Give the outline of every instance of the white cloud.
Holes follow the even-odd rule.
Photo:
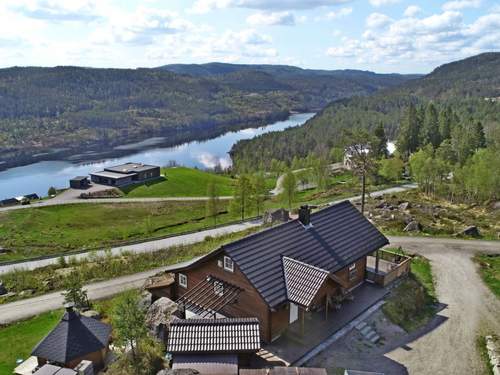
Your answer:
[[[17,1],[8,1],[12,9],[27,17],[35,19],[57,22],[79,21],[86,22],[95,21],[101,17],[99,10],[99,3],[95,0],[74,0],[70,1],[60,0],[21,0]]]
[[[319,7],[336,5],[350,2],[353,0],[197,0],[189,11],[196,13],[206,13],[212,10],[230,8],[244,8],[264,10],[295,10],[314,9]],[[375,1],[389,1],[387,0],[372,0]]]
[[[455,1],[450,1],[445,3],[442,7],[445,11],[459,10],[467,8],[479,8],[481,4],[481,0],[453,0]]]
[[[382,28],[388,25],[394,21],[391,18],[386,15],[379,13],[372,13],[367,17],[366,22],[366,26],[369,28]]]
[[[247,19],[247,23],[253,26],[261,26],[282,25],[291,26],[295,25],[295,18],[293,14],[287,11],[283,12],[277,12],[267,13],[261,12],[250,15]]]
[[[327,13],[326,18],[329,19],[336,19],[348,16],[349,15],[352,13],[353,9],[352,7],[344,7],[337,11],[332,11]]]
[[[404,13],[404,16],[409,17],[413,17],[421,13],[421,11],[422,11],[420,7],[415,5],[411,5],[407,7]]]
[[[409,16],[396,20],[379,13],[375,13],[369,16],[366,22],[367,28],[360,38],[345,38],[337,45],[326,49],[326,55],[352,62],[394,64],[411,63],[418,61],[422,64],[434,65],[444,62],[487,51],[500,49],[500,14],[494,13],[483,16],[468,24],[464,23],[462,14],[457,11],[446,11],[426,17]]]
[[[387,5],[395,4],[399,2],[401,0],[369,0],[370,4],[375,7],[379,7]]]

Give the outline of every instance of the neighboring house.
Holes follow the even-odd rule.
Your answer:
[[[73,178],[71,178],[69,184],[70,184],[70,188],[77,189],[86,189],[90,186],[90,182],[88,177],[86,176],[77,176]]]
[[[369,146],[365,145],[351,145],[353,146],[346,147],[344,151],[343,164],[344,168],[351,170],[352,168],[352,159],[353,155],[357,155],[355,154],[361,155],[361,153],[367,154],[371,151],[370,150]]]
[[[260,334],[263,341],[268,343],[279,337],[289,326],[297,321],[303,326],[305,314],[312,310],[332,308],[338,298],[344,297],[365,281],[367,257],[390,242],[349,202],[345,201],[311,214],[308,206],[302,206],[299,212],[299,218],[257,233],[223,246],[191,263],[174,268],[175,283],[168,287],[164,294],[175,300],[185,312],[185,317],[257,317],[260,323]]]
[[[240,365],[248,365],[252,354],[256,353],[260,348],[259,321],[255,318],[237,318],[233,319],[176,319],[171,322],[166,344],[166,351],[172,355],[172,370],[189,369],[197,370],[201,375],[218,375],[225,374],[238,375]]]
[[[123,186],[131,184],[143,182],[160,177],[160,167],[158,166],[148,165],[140,163],[126,163],[124,164],[106,168],[102,171],[90,173],[91,179],[94,183],[112,186]]]
[[[85,360],[92,362],[94,370],[98,370],[104,367],[105,359],[108,352],[108,346],[111,334],[111,326],[95,319],[86,317],[81,315],[70,306],[68,306],[61,320],[55,328],[44,338],[36,345],[32,352],[32,356],[38,357],[38,365],[41,366],[47,363],[67,368],[74,368],[80,363]]]

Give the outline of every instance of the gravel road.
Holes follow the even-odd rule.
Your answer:
[[[439,238],[409,237],[389,237],[392,246],[401,246],[406,250],[426,256],[431,261],[438,298],[443,308],[428,325],[410,334],[406,334],[396,326],[388,324],[388,330],[398,331],[391,335],[381,335],[387,338],[382,346],[371,348],[361,345],[354,330],[310,362],[309,366],[323,366],[329,368],[344,367],[356,370],[383,372],[387,375],[404,375],[408,374],[425,375],[431,374],[476,375],[484,374],[484,368],[476,348],[477,334],[500,333],[500,301],[489,291],[480,278],[471,257],[478,251],[489,253],[500,253],[500,241],[477,241]]]

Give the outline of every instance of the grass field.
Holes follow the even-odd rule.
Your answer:
[[[207,192],[207,185],[212,181],[215,183],[219,196],[229,196],[233,194],[235,180],[229,177],[215,174],[196,169],[180,167],[162,169],[163,178],[146,184],[134,185],[122,188],[126,197],[134,198],[151,197],[191,197],[206,196]]]
[[[436,297],[435,296],[435,289],[430,262],[425,257],[415,256],[412,261],[411,268],[411,273],[408,278],[404,280],[392,291],[390,296],[384,305],[383,310],[387,317],[394,323],[402,327],[409,333],[425,324],[431,319],[435,312]]]
[[[74,250],[110,247],[131,241],[144,239],[206,228],[213,225],[212,220],[205,218],[205,201],[177,201],[176,202],[87,204],[52,206],[5,212],[0,213],[0,245],[12,251],[2,256],[1,260],[22,259],[36,256],[60,253]],[[225,212],[229,203],[221,200],[218,224],[238,219],[234,216]]]
[[[487,254],[480,254],[476,255],[474,259],[479,266],[479,272],[482,278],[485,283],[496,296],[500,298],[500,255],[496,254],[489,255]]]
[[[62,312],[61,310],[45,313],[25,321],[19,322],[0,329],[0,375],[8,375],[12,374],[13,370],[16,366],[16,359],[27,359],[30,355],[32,349],[57,323],[60,319]]]

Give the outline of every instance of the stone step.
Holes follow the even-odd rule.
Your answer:
[[[367,325],[368,326],[366,326],[362,329],[361,329],[360,333],[363,335],[365,335],[369,333],[371,330],[372,332],[372,327],[371,327]]]
[[[365,339],[370,340],[374,337],[377,336],[376,332],[372,330],[373,331],[370,331],[366,336],[365,334]]]
[[[374,336],[370,339],[370,343],[371,341],[374,345],[376,343],[380,340],[380,336],[378,334],[374,334],[376,335]]]
[[[367,326],[367,323],[365,322],[360,322],[356,327],[356,329],[360,331],[365,327]]]

